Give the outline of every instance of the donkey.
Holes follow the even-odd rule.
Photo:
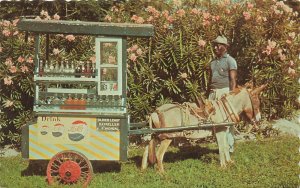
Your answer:
[[[212,123],[235,122],[239,122],[240,120],[239,116],[243,111],[255,127],[257,121],[261,119],[260,108],[259,94],[267,85],[263,85],[252,90],[248,90],[244,87],[239,87],[229,93],[231,94],[224,95],[219,101],[210,101],[214,110],[205,110],[207,116],[205,117],[201,116],[193,110],[188,110],[177,104],[165,104],[159,107],[150,115],[149,122],[150,128],[162,128],[183,126],[183,124],[190,125],[194,125],[199,123],[199,121],[203,121],[203,118],[208,118]],[[152,135],[152,137],[144,152],[142,162],[142,170],[146,169],[148,165],[148,162],[153,165],[156,161],[159,173],[164,173],[163,161],[164,155],[173,138],[180,137],[188,137],[182,133],[184,132],[176,132],[174,133],[160,133]],[[228,144],[226,135],[227,125],[222,127],[216,127],[215,130],[219,152],[220,163],[221,167],[225,168],[227,163],[233,163],[230,157]],[[195,103],[190,103],[190,109],[197,109]],[[198,130],[208,136],[206,133],[211,133],[211,131],[205,130]],[[156,146],[160,141],[160,145],[156,153]]]

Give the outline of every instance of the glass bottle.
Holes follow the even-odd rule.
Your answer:
[[[73,105],[72,109],[76,109],[81,108],[77,105],[79,105],[79,101],[78,96],[76,93],[73,101],[72,100],[72,105]]]
[[[77,65],[75,69],[75,77],[78,78],[80,77],[81,70],[80,65]]]
[[[59,71],[60,75],[61,76],[63,77],[67,75],[64,74],[66,70],[64,64],[64,63],[62,60],[61,63],[59,67]]]
[[[71,109],[73,108],[69,105],[72,105],[73,101],[71,94],[68,94],[68,98],[64,101],[65,106],[64,109]]]
[[[51,100],[52,108],[57,108],[61,101],[60,100],[58,97],[58,94],[55,94],[52,101]]]
[[[60,70],[58,63],[55,63],[54,68],[54,72],[53,70],[54,73],[55,78],[56,77],[59,76]]]
[[[124,101],[124,98],[123,100],[122,95],[119,95],[118,104],[120,112],[121,111],[125,110],[124,109],[123,105]]]
[[[91,76],[92,71],[91,70],[90,64],[91,63],[87,62],[86,73],[86,77],[90,78]]]
[[[83,93],[79,101],[78,100],[78,105],[80,106],[78,106],[80,110],[85,110],[86,108],[86,104],[87,102]]]
[[[87,77],[86,76],[86,69],[84,63],[82,63],[81,68],[81,75],[82,73],[81,78]]]
[[[40,60],[39,65],[39,76],[42,77],[43,75],[44,69],[44,65],[43,60]]]
[[[111,105],[112,107],[111,103],[112,101],[109,96],[108,94],[106,97],[106,103],[105,101],[107,109],[107,110],[111,111]]]
[[[96,74],[96,72],[95,65],[93,63],[91,70],[92,78],[95,78]]]
[[[92,100],[92,104],[90,105],[92,105],[94,110],[100,109],[101,107],[101,99],[99,96],[99,100],[97,96],[98,95],[94,95]]]
[[[48,67],[48,62],[46,61],[44,66],[44,70],[45,76],[49,76],[50,70],[49,65]]]
[[[52,74],[54,71],[54,66],[52,62],[51,61],[49,68],[49,76],[53,76],[53,74]]]

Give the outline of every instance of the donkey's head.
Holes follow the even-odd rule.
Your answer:
[[[251,103],[251,106],[245,106],[244,112],[245,110],[246,115],[249,119],[255,123],[255,121],[260,121],[261,117],[260,106],[260,101],[259,96],[261,92],[265,87],[266,89],[267,84],[263,84],[265,85],[262,85],[253,89],[254,88],[251,88],[248,90]]]

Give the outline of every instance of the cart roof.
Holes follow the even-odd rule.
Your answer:
[[[133,36],[146,37],[150,37],[154,35],[154,30],[153,25],[149,24],[144,24],[122,23],[95,22],[78,21],[54,20],[46,20],[24,19],[24,18],[19,21],[17,25],[20,30],[38,33],[50,33],[73,34],[91,35],[112,36]]]

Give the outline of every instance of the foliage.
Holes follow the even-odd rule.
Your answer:
[[[236,4],[229,1],[196,1],[190,0],[182,1],[155,1],[138,0],[125,2],[117,1],[59,2],[29,1],[12,2],[13,7],[7,2],[1,2],[0,10],[9,9],[5,15],[1,10],[0,18],[11,20],[2,20],[0,28],[0,103],[2,112],[0,126],[0,139],[19,144],[20,127],[32,118],[33,90],[33,57],[34,47],[32,34],[28,36],[28,41],[25,41],[25,33],[19,33],[16,28],[17,17],[24,15],[38,15],[37,19],[65,19],[114,22],[130,22],[140,24],[150,23],[154,25],[155,36],[148,38],[128,38],[127,70],[128,80],[128,107],[132,121],[143,121],[150,112],[160,105],[169,102],[177,102],[194,101],[195,96],[205,96],[208,91],[208,77],[206,68],[213,57],[211,42],[217,35],[225,35],[230,41],[230,54],[238,61],[238,79],[240,85],[248,81],[252,81],[257,85],[268,83],[268,87],[262,95],[262,106],[265,118],[289,117],[297,107],[296,99],[300,93],[298,81],[299,73],[300,36],[299,31],[300,25],[298,13],[293,11],[282,2],[267,0],[240,1]],[[65,60],[84,61],[94,61],[94,41],[93,37],[66,35],[52,35],[50,42],[50,56],[57,61]],[[45,51],[44,37],[41,50]]]
[[[131,112],[136,120],[144,119],[143,115],[151,112],[166,99],[176,102],[194,101],[194,96],[205,95],[208,91],[208,79],[206,68],[213,57],[211,42],[217,35],[225,35],[230,41],[229,53],[238,60],[238,81],[240,86],[250,80],[257,86],[268,82],[268,87],[262,95],[262,106],[265,117],[269,119],[290,116],[297,107],[296,99],[299,95],[299,85],[297,81],[299,74],[299,60],[298,56],[300,52],[299,15],[282,2],[269,1],[241,1],[241,3],[231,3],[227,1],[216,2],[212,1],[168,1],[158,3],[140,0],[133,3],[122,4],[118,6],[114,6],[105,18],[106,21],[119,22],[149,23],[154,25],[155,35],[150,40],[132,39],[129,44],[128,62],[129,88],[129,103]],[[131,48],[138,49],[143,52],[140,56],[137,51],[131,50]]]
[[[210,188],[221,187],[229,187],[233,188],[248,187],[259,187],[263,188],[276,187],[297,187],[299,184],[299,170],[298,163],[300,159],[298,154],[299,142],[299,138],[284,136],[255,141],[250,141],[241,143],[237,143],[236,150],[233,157],[236,163],[224,170],[220,168],[218,160],[217,144],[204,144],[179,148],[171,147],[165,155],[165,166],[166,174],[162,176],[157,173],[154,168],[149,167],[144,173],[140,171],[141,158],[143,153],[142,148],[130,148],[128,162],[122,163],[93,163],[94,175],[91,183],[89,187],[115,187],[122,188],[139,187],[143,188],[152,187],[206,187]],[[28,161],[22,160],[20,156],[7,158],[4,157],[0,158],[0,177],[1,179],[0,186],[9,188],[22,187],[48,187],[45,179],[47,160],[46,163],[34,164],[28,169]],[[58,187],[80,187],[75,185],[69,186],[64,185]]]

